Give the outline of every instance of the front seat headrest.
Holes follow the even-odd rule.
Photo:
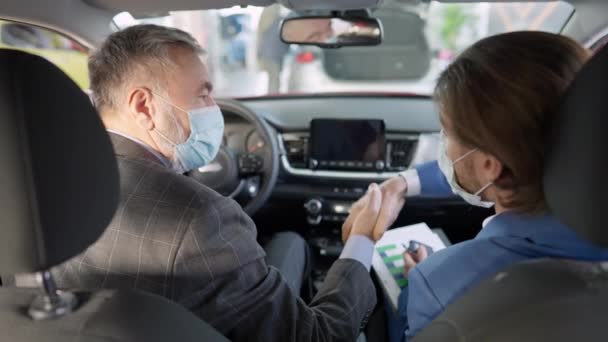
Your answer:
[[[592,58],[581,70],[566,92],[554,118],[548,134],[544,186],[547,203],[552,213],[567,225],[598,246],[608,247],[608,191],[608,49],[603,49]]]
[[[101,120],[84,92],[77,87],[73,81],[55,66],[43,58],[18,51],[0,49],[0,199],[0,273],[11,274],[45,270],[79,254],[99,238],[110,221],[117,206],[119,194],[118,172],[112,146]]]

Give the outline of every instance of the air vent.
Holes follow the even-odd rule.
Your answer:
[[[308,137],[301,135],[297,135],[293,134],[287,135],[287,134],[283,136],[283,141],[287,158],[292,167],[297,168],[307,168],[308,162]]]
[[[388,157],[387,164],[389,171],[401,171],[405,170],[409,167],[417,141],[414,139],[388,139],[387,142],[387,153]]]

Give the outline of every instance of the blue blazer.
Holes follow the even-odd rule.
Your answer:
[[[442,312],[444,308],[481,281],[493,275],[515,263],[536,258],[551,257],[593,261],[608,260],[608,250],[597,247],[584,240],[549,214],[534,216],[506,212],[492,218],[474,239],[454,245],[433,254],[408,273],[409,285],[400,295],[398,313],[389,323],[390,341],[406,341],[421,330]],[[450,187],[438,166],[436,161],[416,167],[420,178],[422,195],[447,196],[452,194]]]

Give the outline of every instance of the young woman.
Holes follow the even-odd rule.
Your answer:
[[[485,220],[482,231],[472,240],[454,245],[427,257],[422,247],[415,255],[404,254],[409,286],[401,293],[397,316],[390,319],[389,330],[392,341],[408,340],[425,327],[451,303],[482,280],[515,263],[535,258],[550,257],[586,260],[608,260],[608,251],[589,244],[547,212],[542,183],[544,148],[544,131],[563,93],[590,55],[588,51],[567,37],[543,32],[515,32],[490,37],[476,43],[461,54],[441,75],[436,86],[435,95],[443,128],[438,161],[418,166],[382,184],[383,204],[377,223],[380,232],[391,225],[403,205],[405,196],[457,194],[472,205],[495,208],[497,214]],[[360,206],[368,200],[365,196],[354,207],[350,216],[357,217]],[[352,219],[348,219],[343,229],[347,235]]]

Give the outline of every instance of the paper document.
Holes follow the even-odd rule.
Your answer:
[[[432,248],[433,252],[443,249],[445,245],[439,237],[424,223],[388,230],[382,238],[375,245],[375,249],[372,262],[373,268],[378,276],[380,282],[384,292],[393,311],[397,310],[399,294],[403,288],[407,287],[408,282],[403,273],[404,267],[403,254],[405,250],[404,246],[408,246],[412,240]]]

